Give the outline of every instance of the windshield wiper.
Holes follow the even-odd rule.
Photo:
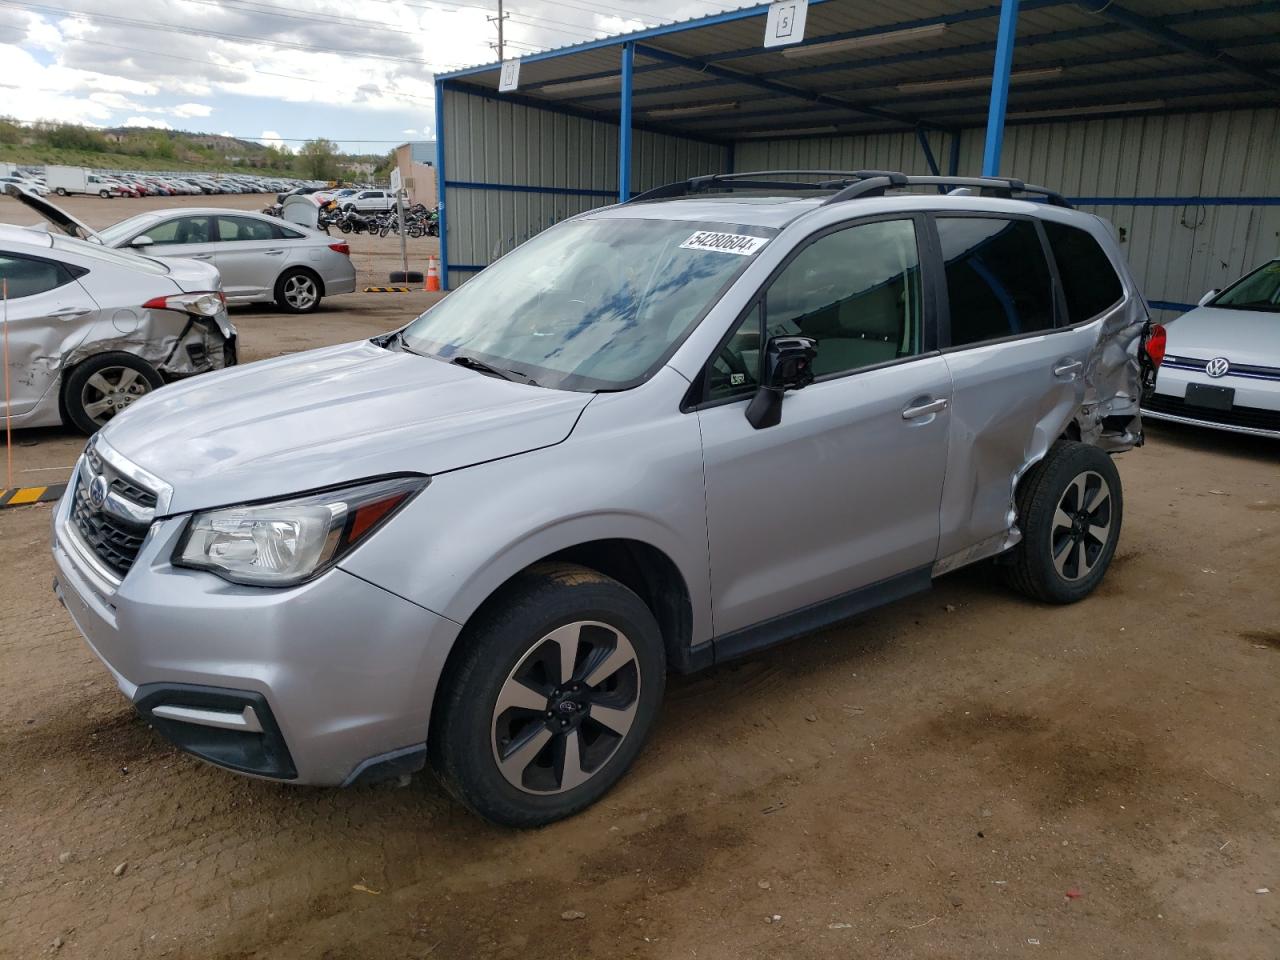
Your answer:
[[[499,369],[471,356],[459,354],[451,358],[449,362],[458,365],[507,380],[513,379],[509,372]]]
[[[451,358],[449,362],[458,365],[510,381],[518,381],[534,386],[538,385],[534,379],[516,371],[496,367],[474,357],[467,355],[459,354]]]

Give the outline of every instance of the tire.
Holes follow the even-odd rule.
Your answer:
[[[110,191],[104,190],[99,191],[99,196],[104,199],[110,199],[111,195]]]
[[[504,826],[535,827],[571,816],[597,801],[625,774],[649,736],[663,696],[666,668],[663,640],[652,614],[638,596],[618,582],[587,568],[565,563],[540,563],[514,578],[468,626],[439,686],[431,726],[430,759],[443,784],[459,801],[484,819]],[[561,661],[566,649],[574,651],[570,677]],[[566,770],[565,757],[576,757],[578,762]],[[601,721],[607,708],[611,726]]]
[[[287,312],[301,314],[315,311],[319,306],[323,296],[321,282],[315,274],[306,269],[294,268],[283,273],[277,281],[274,290],[275,301],[279,308]]]
[[[76,366],[63,382],[62,406],[66,420],[86,434],[92,435],[114,416],[141,397],[162,386],[164,381],[154,367],[137,356],[121,352],[111,352],[93,356]]]
[[[422,273],[418,271],[392,271],[389,276],[389,281],[392,285],[409,284],[419,284],[424,282],[424,278]]]
[[[68,196],[66,189],[58,186],[55,190],[56,195],[63,197]]]
[[[1123,498],[1120,477],[1110,456],[1093,445],[1072,441],[1059,441],[1020,481],[1016,496],[1018,522],[1024,537],[1011,553],[1007,574],[1011,586],[1033,599],[1056,604],[1074,603],[1089,595],[1102,579],[1114,555],[1119,539],[1123,515]]]

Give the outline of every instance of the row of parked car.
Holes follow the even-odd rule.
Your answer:
[[[39,196],[56,195],[96,195],[104,198],[125,197],[268,193],[293,190],[300,187],[323,188],[323,183],[254,176],[245,174],[205,174],[97,171],[82,167],[59,165],[49,165],[42,168],[14,168],[0,177],[0,190],[5,183],[11,183]]]

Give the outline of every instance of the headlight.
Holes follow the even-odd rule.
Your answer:
[[[174,565],[207,570],[235,583],[263,586],[286,586],[300,583],[324,571],[375,530],[429,482],[428,476],[409,476],[384,479],[282,501],[223,508],[193,515],[173,555]]]

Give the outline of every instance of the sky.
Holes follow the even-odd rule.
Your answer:
[[[497,0],[130,0],[0,0],[0,113],[22,121],[59,120],[98,126],[145,126],[224,134],[297,148],[306,138],[327,137],[351,153],[383,153],[405,140],[434,139],[434,73],[492,61]],[[750,0],[515,0],[506,3],[508,57],[748,5]]]

